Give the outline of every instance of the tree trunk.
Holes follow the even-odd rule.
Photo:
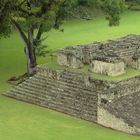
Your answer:
[[[31,76],[36,73],[36,60],[35,51],[33,47],[33,29],[31,28],[29,28],[28,35],[28,39],[27,37],[24,32],[23,32],[21,28],[17,22],[13,20],[11,20],[14,25],[19,33],[25,45],[24,51],[27,59],[27,71],[29,76]]]
[[[35,55],[31,46],[29,45],[25,47],[25,53],[27,60],[27,71],[29,76],[31,76],[36,73],[36,58],[34,57]]]
[[[34,75],[32,74],[36,73],[36,65],[37,65],[35,52],[34,41],[34,37],[33,39],[34,33],[34,31],[32,25],[31,25],[28,30],[28,38],[29,42],[27,47],[26,48],[26,54],[27,56],[25,57],[29,57],[28,60],[27,67],[28,65],[28,74],[30,75]]]

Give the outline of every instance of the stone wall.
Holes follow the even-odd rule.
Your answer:
[[[82,62],[79,58],[72,56],[74,55],[69,55],[67,54],[66,56],[66,54],[62,52],[58,54],[57,57],[57,62],[59,65],[66,66],[77,69],[78,68],[79,68],[83,67],[83,63]]]
[[[97,73],[106,74],[104,75],[113,76],[117,76],[125,73],[125,66],[124,62],[109,63],[101,61],[93,60],[90,67],[90,71]]]
[[[88,64],[94,66],[92,69],[94,72],[107,74],[113,76],[121,74],[125,72],[123,66],[125,67],[126,66],[131,66],[136,69],[140,69],[140,61],[139,63],[140,56],[138,52],[140,52],[140,35],[129,35],[127,36],[126,36],[116,40],[110,40],[106,42],[96,42],[92,44],[77,46],[70,46],[63,49],[58,50],[57,54],[58,56],[58,64],[67,66],[73,68],[80,68],[84,66],[84,64]],[[113,69],[110,73],[114,72],[114,74],[110,74],[109,70],[108,70],[105,65],[105,68],[103,63],[111,63],[109,67],[109,68]],[[95,61],[103,62],[102,64],[103,66],[98,67],[98,64],[96,65],[92,63],[97,62]],[[116,65],[119,65],[119,71],[121,71],[122,72],[118,72],[118,69],[113,67],[116,67]],[[122,63],[120,64],[119,64],[120,62]],[[123,63],[124,61],[124,64],[121,64]],[[116,71],[116,75],[115,73]]]
[[[99,105],[102,101],[105,102],[103,101],[108,102],[112,102],[110,101],[115,100],[123,96],[130,95],[134,93],[140,92],[140,76],[136,76],[136,77],[125,79],[121,81],[111,82],[110,81],[108,85],[111,85],[106,89],[103,90],[105,91],[100,91],[100,94],[98,94],[98,99]]]
[[[113,115],[117,118],[121,120],[130,127],[133,128],[135,128],[135,133],[140,134],[140,92],[137,92],[132,94],[124,96],[123,96],[117,99],[118,100],[114,100],[111,102],[109,102],[105,104],[101,104],[102,107],[108,112]],[[115,125],[117,125],[115,121],[111,121],[112,125],[112,129],[114,127],[115,129]],[[120,127],[121,129],[121,126]]]
[[[108,111],[102,107],[100,106],[98,106],[98,111],[97,115],[98,113],[97,117],[98,115],[97,119],[98,117],[97,121],[98,123],[106,127],[112,128],[117,130],[125,132],[130,134],[134,134],[138,135],[139,134],[140,136],[140,128],[134,127],[136,126],[131,126],[124,122],[126,121],[122,120],[124,119],[118,118],[114,115],[112,114]]]

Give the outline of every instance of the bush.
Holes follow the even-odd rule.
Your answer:
[[[125,1],[127,2],[129,9],[134,10],[140,11],[140,0],[129,0]]]
[[[78,5],[87,6],[96,5],[97,4],[97,0],[78,0]]]

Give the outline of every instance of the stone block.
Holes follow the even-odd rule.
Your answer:
[[[68,66],[67,57],[68,56],[62,53],[58,53],[57,56],[57,63],[60,65],[64,66]]]
[[[57,63],[60,65],[64,66],[68,66],[68,67],[77,69],[83,67],[83,65],[82,60],[81,60],[75,56],[74,55],[70,55],[63,53],[59,52],[57,55]]]
[[[70,60],[69,66],[72,68],[79,68],[83,67],[83,64],[81,60],[76,58],[77,57],[71,57]]]
[[[140,58],[136,59],[133,59],[132,66],[134,68],[138,70],[140,70]]]
[[[111,63],[95,60],[93,60],[91,64],[91,68],[90,69],[92,72],[104,74],[110,76],[117,76],[122,74],[125,73],[125,66],[124,62],[121,62]]]

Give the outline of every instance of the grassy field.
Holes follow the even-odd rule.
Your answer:
[[[78,119],[53,111],[28,104],[17,101],[4,97],[0,95],[0,140],[136,140],[140,139],[140,137],[131,136],[126,134],[114,131],[100,126],[95,124],[91,123]],[[65,31],[63,33],[58,31],[52,30],[48,35],[48,39],[44,43],[48,45],[48,51],[54,52],[57,48],[61,48],[70,45],[84,44],[103,40],[112,39],[129,34],[140,34],[140,27],[139,29],[140,21],[140,12],[134,12],[127,11],[123,16],[119,27],[111,27],[111,28],[107,26],[107,21],[100,17],[94,20],[90,21],[78,20],[68,21],[64,23],[63,27]],[[23,53],[23,45],[17,33],[13,33],[9,39],[0,39],[0,93],[2,93],[10,88],[6,81],[10,76],[17,75],[24,73],[26,70],[26,64],[25,57]],[[40,63],[45,63],[50,60],[46,58],[41,58],[37,61]]]

